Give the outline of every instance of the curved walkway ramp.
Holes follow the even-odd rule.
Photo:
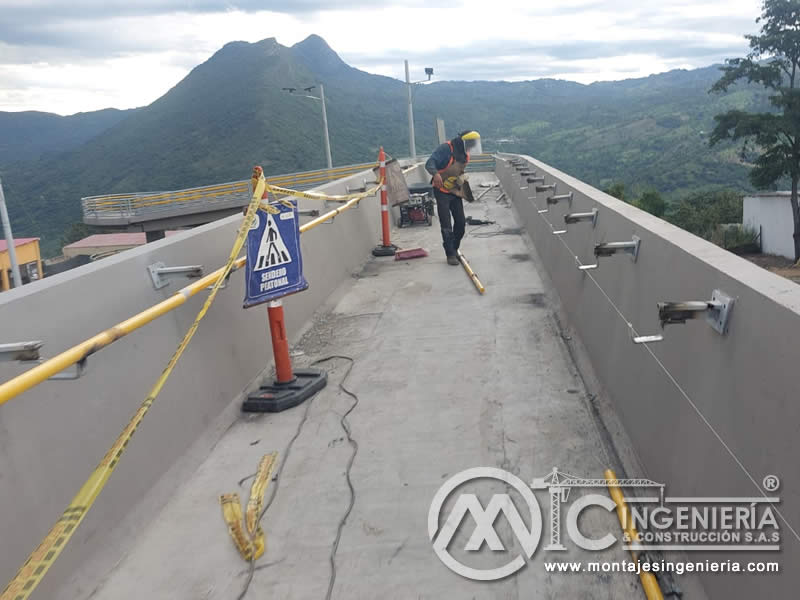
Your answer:
[[[130,231],[162,232],[170,229],[201,225],[239,212],[249,201],[249,179],[173,191],[109,194],[81,198],[84,224],[113,229],[124,229]],[[309,190],[324,184],[343,179],[375,167],[377,163],[364,163],[333,168],[270,176],[269,180],[272,185],[299,190]],[[481,155],[472,160],[468,170],[494,170],[494,157],[490,155]],[[410,162],[406,159],[400,159],[404,165]]]
[[[249,199],[250,179],[173,191],[102,195],[82,198],[83,222],[90,225],[112,228],[122,228],[133,231],[162,231],[174,228],[201,225],[240,212]],[[270,177],[269,181],[274,185],[302,190],[312,189],[324,183],[335,181],[372,168],[375,163],[365,163],[331,169],[317,170]]]

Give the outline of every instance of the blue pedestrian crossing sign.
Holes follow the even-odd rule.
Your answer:
[[[308,284],[303,275],[300,245],[299,218],[297,204],[293,202],[291,208],[282,204],[273,204],[280,212],[274,215],[262,210],[257,210],[255,222],[248,233],[247,241],[245,308],[274,300],[307,289]]]

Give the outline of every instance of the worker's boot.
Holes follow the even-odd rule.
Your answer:
[[[449,256],[448,255],[447,260],[448,265],[457,266],[461,263],[460,262],[459,259],[455,256]]]

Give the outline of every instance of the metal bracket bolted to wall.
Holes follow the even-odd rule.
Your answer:
[[[553,205],[557,204],[561,201],[566,200],[571,207],[573,200],[573,192],[568,192],[570,193],[559,195],[555,195],[549,196],[546,200],[547,205]]]
[[[47,359],[42,358],[39,351],[43,345],[43,341],[30,341],[24,342],[5,344],[0,344],[0,362],[18,362],[24,365],[31,363],[39,364],[43,363]],[[80,378],[83,374],[87,360],[85,358],[70,367],[50,377],[49,380],[74,380]]]
[[[29,341],[16,343],[0,344],[0,362],[34,361],[40,359],[39,350],[43,346],[43,341]]]
[[[147,266],[153,285],[156,290],[161,289],[169,285],[171,279],[179,277],[198,278],[203,276],[203,269],[202,265],[168,267],[162,262],[157,262]]]
[[[224,281],[219,287],[220,291],[222,289],[226,289],[228,286],[233,271],[232,271],[230,272],[229,272]],[[213,285],[209,285],[206,289],[210,291],[211,290],[213,290],[215,284],[211,284]]]
[[[534,188],[536,192],[544,192],[553,190],[552,191],[555,195],[557,191],[557,183],[551,183],[553,184],[538,185]]]
[[[345,188],[346,194],[359,193],[363,193],[367,191],[369,183],[364,179],[362,179],[363,186],[353,188],[346,186]],[[360,208],[360,203],[356,203],[354,207],[356,209]],[[373,185],[377,184],[377,180],[376,182],[372,182],[372,186]]]
[[[299,215],[302,216],[316,217],[320,215],[320,211],[317,209],[301,209],[297,211]]]
[[[713,290],[711,301],[663,302],[658,304],[659,318],[662,328],[669,324],[682,324],[691,319],[695,319],[704,314],[708,323],[713,329],[722,335],[726,334],[735,299],[720,290]]]
[[[80,378],[84,375],[85,370],[88,359],[84,358],[73,365],[54,375],[49,378],[51,380],[76,380]],[[37,363],[42,363],[46,359],[40,359]]]
[[[612,256],[619,253],[629,254],[634,262],[637,261],[642,239],[634,235],[631,241],[621,242],[613,242],[597,244],[594,249],[594,255],[597,257],[605,257]]]
[[[592,227],[596,227],[599,209],[595,208],[590,212],[578,213],[571,213],[564,216],[564,220],[566,224],[574,224],[580,222],[585,222],[592,221]]]

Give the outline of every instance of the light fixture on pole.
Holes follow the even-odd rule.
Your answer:
[[[319,85],[320,93],[319,97],[311,95],[311,91],[317,86],[311,86],[302,88],[307,94],[302,94],[299,96],[321,101],[324,131],[324,143],[328,169],[332,169],[332,161],[329,136],[327,116],[324,89],[324,85],[320,83]],[[285,87],[281,89],[293,95],[297,88],[291,87]]]
[[[412,101],[412,86],[416,84],[429,82],[434,72],[433,68],[429,67],[424,68],[428,79],[426,80],[411,83],[408,60],[405,60],[405,73],[407,86],[408,100],[409,135],[409,146],[412,159],[416,160],[417,156],[416,153],[415,136]]]

